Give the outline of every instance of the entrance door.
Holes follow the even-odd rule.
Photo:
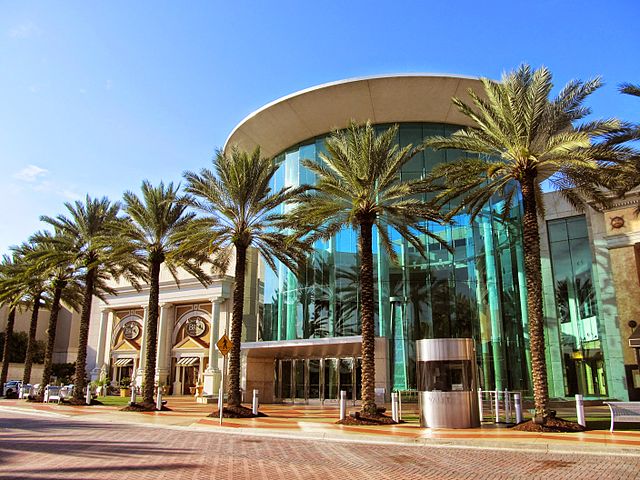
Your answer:
[[[292,360],[280,360],[280,371],[281,375],[280,380],[280,397],[281,401],[292,401],[293,397],[292,386]]]
[[[294,388],[295,392],[294,403],[307,403],[307,391],[306,393],[307,377],[306,360],[302,359],[294,360]]]
[[[321,392],[320,359],[309,359],[308,362],[308,397],[309,401],[321,401]]]
[[[324,401],[329,402],[337,402],[339,393],[338,386],[338,359],[324,359]]]
[[[183,369],[183,395],[190,395],[191,393],[190,387],[195,387],[197,374],[196,367],[192,366],[184,366]]]
[[[354,400],[354,376],[353,359],[349,358],[344,358],[339,360],[339,389],[346,391],[346,397],[348,401]]]

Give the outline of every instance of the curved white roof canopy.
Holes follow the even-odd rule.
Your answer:
[[[433,74],[404,74],[359,78],[325,84],[294,93],[270,103],[250,114],[236,126],[227,139],[224,149],[234,144],[245,150],[250,150],[260,144],[264,156],[273,156],[308,139],[325,134],[335,129],[345,128],[352,119],[358,122],[371,120],[374,124],[404,122],[429,122],[462,125],[470,125],[468,118],[460,113],[450,100],[454,96],[470,101],[467,91],[471,88],[481,94],[483,86],[478,78]]]

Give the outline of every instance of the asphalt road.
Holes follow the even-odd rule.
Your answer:
[[[640,477],[640,457],[585,455],[442,447],[379,445],[246,436],[184,429],[92,422],[85,417],[81,420],[0,411],[0,478],[5,479],[192,479],[287,479],[353,480],[360,479],[489,479],[618,479],[629,480]]]

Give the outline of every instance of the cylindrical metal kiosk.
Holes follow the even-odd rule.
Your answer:
[[[422,427],[437,428],[471,428],[480,426],[476,379],[476,361],[474,340],[469,338],[451,338],[449,339],[425,339],[416,341],[417,361],[417,385],[419,393],[420,423]]]

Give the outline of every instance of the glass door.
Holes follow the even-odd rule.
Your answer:
[[[280,365],[281,369],[280,370],[281,375],[280,380],[280,399],[284,402],[288,401],[292,401],[293,397],[292,386],[292,360],[281,360]]]
[[[308,362],[308,394],[307,396],[310,401],[316,402],[321,400],[320,364],[320,359],[309,359]]]
[[[354,374],[353,363],[354,365],[353,359],[349,358],[344,358],[339,360],[339,391],[346,391],[346,397],[348,401],[354,400],[354,383],[353,372]]]
[[[307,403],[307,396],[306,387],[307,381],[306,370],[306,360],[302,359],[297,359],[299,360],[294,360],[294,388],[295,394],[294,403]]]
[[[323,360],[324,366],[324,393],[323,400],[326,402],[337,402],[339,393],[338,384],[338,363],[337,359],[332,359],[326,358]]]

